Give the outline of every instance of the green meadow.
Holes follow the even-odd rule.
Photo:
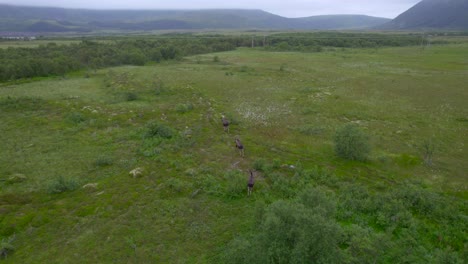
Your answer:
[[[239,48],[233,51],[199,55],[142,66],[125,66],[88,71],[0,86],[0,231],[2,263],[237,263],[254,262],[289,263],[275,254],[256,259],[253,250],[273,249],[265,241],[273,218],[278,200],[295,207],[301,193],[319,193],[334,214],[319,215],[336,230],[336,239],[321,251],[340,252],[334,256],[310,255],[304,263],[388,263],[462,263],[467,260],[468,114],[468,41],[460,41],[445,45],[381,48],[323,48],[322,52],[272,52],[257,48]],[[338,157],[334,151],[336,131],[347,124],[353,124],[368,137],[371,151],[366,161],[353,161]],[[247,196],[248,169],[255,169],[256,180],[252,196]],[[245,146],[245,157],[240,156],[233,141],[237,135]],[[220,121],[223,114],[231,121],[229,133],[224,132]],[[330,229],[304,236],[319,237]],[[311,215],[315,216],[319,207],[312,207]],[[297,248],[293,242],[283,248]]]

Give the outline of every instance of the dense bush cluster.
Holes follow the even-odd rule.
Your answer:
[[[277,161],[269,161],[260,159],[255,161],[254,167],[263,174],[264,180],[256,191],[257,198],[263,197],[255,210],[255,223],[248,234],[234,238],[225,248],[220,260],[224,263],[463,263],[467,226],[466,215],[466,202],[438,193],[417,181],[410,181],[399,183],[387,183],[385,190],[377,190],[355,182],[341,181],[333,172],[318,166],[307,169],[298,163],[291,167],[279,166]]]
[[[156,121],[151,121],[153,122],[149,122],[146,126],[146,129],[144,134],[144,138],[149,138],[158,137],[166,139],[169,139],[173,137],[175,133],[173,129],[167,126]]]
[[[232,50],[236,47],[235,44],[223,39],[174,38],[174,39],[165,38],[157,40],[126,40],[103,42],[83,41],[79,44],[63,45],[59,45],[52,43],[34,48],[16,48],[0,49],[0,81],[4,81],[41,76],[63,75],[68,72],[83,69],[93,69],[111,66],[126,65],[143,65],[149,62],[159,62],[165,60],[170,60],[178,58],[182,56],[213,52]]]
[[[228,244],[221,258],[223,263],[463,263],[467,223],[462,212],[466,212],[466,203],[454,200],[430,190],[416,182],[405,182],[388,188],[388,190],[375,192],[360,184],[335,181],[333,175],[320,168],[309,170],[300,169],[292,178],[280,173],[264,162],[259,162],[261,168],[267,168],[264,172],[271,189],[282,197],[279,201],[274,198],[270,205],[263,205],[256,215],[256,224],[252,228],[250,234],[235,238]],[[280,180],[284,190],[291,188],[287,196],[274,184]]]
[[[295,200],[289,201],[280,200],[270,205],[261,217],[261,224],[253,237],[236,239],[231,242],[225,255],[224,263],[342,263],[344,258],[339,249],[339,243],[341,239],[341,229],[333,217],[335,213],[335,204],[327,198],[325,192],[319,189],[312,188],[304,191]]]
[[[335,151],[338,156],[347,159],[352,160],[365,161],[370,153],[370,147],[369,140],[367,136],[360,128],[353,124],[349,124],[341,128],[336,132],[335,139]]]
[[[420,45],[421,41],[421,37],[417,35],[389,34],[363,33],[351,33],[329,32],[318,32],[314,33],[289,33],[275,34],[268,37],[266,45],[268,50],[277,51],[294,51],[317,52],[323,51],[323,47],[356,48],[371,48],[392,46],[394,47],[403,46]]]
[[[178,35],[169,35],[158,38],[136,38],[132,39],[110,38],[99,42],[84,40],[78,44],[58,45],[52,42],[46,45],[42,45],[36,48],[16,48],[0,49],[0,82],[24,78],[59,75],[63,75],[69,72],[84,69],[94,69],[112,66],[125,65],[143,65],[147,63],[176,59],[184,56],[232,50],[238,47],[251,47],[253,42],[255,47],[263,47],[267,50],[278,51],[290,50],[295,51],[318,52],[322,51],[324,47],[370,47],[418,45],[420,41],[420,36],[379,34],[318,32],[314,33],[276,34],[266,37],[260,36],[233,36],[211,35],[195,36],[182,34]]]

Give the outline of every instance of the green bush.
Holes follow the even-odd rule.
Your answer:
[[[448,264],[457,264],[466,263],[461,259],[457,253],[458,252],[454,252],[449,248],[448,248],[444,250],[438,249],[435,252],[434,264],[435,263]]]
[[[171,177],[173,178],[169,178],[166,182],[168,188],[173,191],[179,193],[183,191],[188,188],[188,184],[185,182],[177,178]]]
[[[193,104],[189,103],[185,104],[178,104],[176,107],[176,111],[179,113],[186,113],[194,109]]]
[[[338,156],[350,160],[366,161],[371,150],[368,136],[363,132],[357,126],[352,124],[348,124],[338,130],[335,136],[335,151]]]
[[[355,184],[343,183],[340,189],[338,208],[338,218],[342,220],[348,220],[353,218],[357,218],[361,216],[365,213],[370,213],[374,209],[372,205],[372,201],[368,189],[364,186]]]
[[[339,182],[337,177],[332,173],[331,173],[326,169],[318,166],[312,167],[314,168],[304,170],[299,174],[300,178],[301,185],[303,185],[304,186],[308,184],[317,185],[336,186],[338,182]]]
[[[435,150],[435,146],[431,140],[425,140],[422,145],[422,148],[424,156],[424,161],[427,166],[432,166],[434,150]]]
[[[255,249],[255,245],[251,245],[253,244],[248,239],[242,238],[236,238],[231,241],[228,244],[225,251],[220,260],[219,263],[232,264],[238,264],[249,263],[253,264],[258,263],[262,263],[258,257],[257,259],[257,253]]]
[[[239,171],[235,170],[234,171],[230,171],[225,174],[224,177],[227,182],[226,185],[224,189],[224,196],[231,199],[238,198],[244,195],[246,195],[247,187],[247,174],[243,175],[245,174]]]
[[[382,263],[386,263],[384,260],[386,253],[391,248],[396,247],[391,241],[391,237],[385,233],[375,233],[371,228],[367,228],[352,224],[352,225],[345,227],[345,239],[344,243],[347,247],[346,250],[348,257],[347,261],[345,263],[359,264]],[[392,261],[388,262],[392,264]]]
[[[166,139],[168,139],[172,138],[175,134],[174,130],[171,128],[167,126],[156,121],[152,121],[148,123],[147,122],[146,129],[144,134],[144,138],[149,138],[158,137]]]
[[[47,187],[47,192],[53,194],[76,190],[79,186],[79,182],[77,179],[73,178],[66,178],[62,176],[60,176],[50,181]]]
[[[125,100],[128,101],[134,101],[138,100],[138,94],[137,94],[133,92],[128,92],[126,93],[125,94]]]
[[[233,243],[235,251],[228,251],[234,259],[240,260],[232,263],[241,263],[241,257],[232,253],[246,254],[250,255],[253,253],[257,255],[253,263],[343,263],[342,253],[338,247],[341,237],[341,227],[333,220],[334,204],[323,192],[318,189],[309,189],[300,194],[298,199],[294,201],[278,201],[272,204],[265,210],[263,220],[259,228],[259,232],[251,239],[246,241],[238,240]],[[249,250],[242,252],[242,248],[256,249],[253,252]]]
[[[217,196],[221,196],[223,192],[222,187],[218,179],[210,174],[199,175],[195,184],[196,188],[199,188],[204,192],[211,195]]]
[[[262,158],[258,158],[260,159],[256,159],[253,163],[252,166],[256,171],[260,171],[266,174],[270,174],[271,173],[275,170],[279,169],[281,166],[281,161],[278,159],[274,159],[273,161],[269,162]]]
[[[68,121],[74,124],[79,124],[85,121],[86,121],[86,119],[84,115],[82,113],[78,112],[71,112],[67,117]]]
[[[303,204],[306,208],[312,210],[316,213],[327,218],[332,218],[335,216],[336,208],[335,203],[332,199],[328,197],[324,190],[319,188],[309,188],[306,190],[299,194],[297,198],[299,203]]]
[[[0,259],[5,258],[7,258],[9,254],[13,252],[15,249],[15,248],[12,244],[12,243],[15,239],[15,236],[10,236],[12,237],[2,239],[0,243]]]
[[[104,167],[109,166],[113,164],[113,162],[112,158],[108,156],[103,155],[101,156],[100,156],[95,160],[94,165],[98,167]]]
[[[156,95],[160,95],[165,92],[167,91],[167,89],[164,82],[160,79],[156,77],[157,78],[154,82],[153,80],[152,86],[154,90],[154,94]]]
[[[271,186],[274,191],[274,193],[278,195],[283,198],[291,198],[295,196],[298,190],[294,187],[300,187],[298,186],[294,186],[294,182],[287,176],[283,174],[277,172],[273,172],[273,173],[268,174],[268,178],[270,181]]]

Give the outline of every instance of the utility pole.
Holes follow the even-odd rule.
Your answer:
[[[421,39],[421,48],[424,49],[425,48],[424,45],[424,34],[423,32]]]
[[[254,36],[252,36],[252,48],[254,48]]]

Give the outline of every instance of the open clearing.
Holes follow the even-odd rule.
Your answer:
[[[254,167],[292,179],[296,167],[325,169],[341,183],[355,183],[367,187],[371,193],[379,193],[410,182],[461,204],[460,214],[466,218],[468,137],[468,44],[463,43],[437,46],[366,49],[348,49],[330,48],[318,53],[274,52],[243,48],[234,51],[189,57],[181,60],[140,67],[130,66],[100,69],[87,78],[80,74],[0,87],[0,222],[0,237],[14,237],[15,252],[5,259],[5,263],[197,263],[215,262],[229,240],[251,231],[259,202],[269,204],[277,200],[290,198],[289,194],[275,188],[267,172],[260,172],[252,197],[246,197],[247,170]],[[372,152],[367,162],[346,161],[335,156],[333,146],[334,131],[348,123],[357,124],[371,138]],[[466,250],[466,229],[440,243],[441,248],[450,247],[459,252]],[[172,137],[168,139],[144,137],[153,121],[172,129]],[[74,190],[57,193],[50,192],[50,184],[63,176],[80,186]],[[434,145],[433,166],[425,166],[423,146],[428,142]],[[229,189],[238,170],[246,177],[240,193]],[[241,158],[234,147],[234,138],[238,134],[245,146],[245,158]],[[316,180],[313,186],[324,186],[339,195],[341,186]],[[221,117],[224,113],[232,122],[229,134],[223,132]],[[133,177],[128,173],[137,167],[143,170],[141,177]],[[13,175],[21,175],[25,178],[12,183]],[[431,232],[424,240],[435,241]],[[88,188],[81,188],[87,183],[98,183]],[[343,226],[356,222],[340,221]],[[373,226],[378,233],[386,229]]]

